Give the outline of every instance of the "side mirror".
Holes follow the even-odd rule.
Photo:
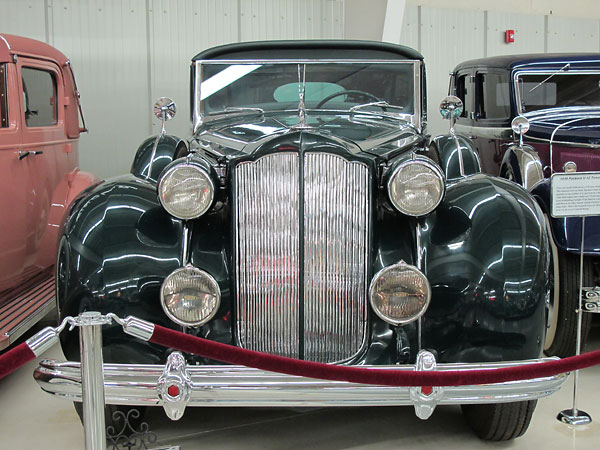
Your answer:
[[[440,113],[444,119],[450,120],[450,134],[453,135],[455,134],[454,127],[455,122],[458,117],[460,117],[463,111],[463,103],[461,99],[455,96],[446,96],[440,104]]]
[[[525,133],[529,130],[530,126],[530,122],[525,116],[519,115],[512,120],[511,125],[512,130],[515,134],[519,135],[519,144],[522,148],[523,144],[523,137]]]
[[[160,97],[155,103],[153,107],[154,114],[158,119],[162,121],[162,127],[161,134],[165,134],[165,122],[172,119],[176,114],[176,106],[175,102],[171,99],[167,97]]]

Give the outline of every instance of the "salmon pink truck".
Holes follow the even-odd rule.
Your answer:
[[[22,37],[0,34],[0,173],[0,332],[0,351],[6,348],[28,329],[55,309],[55,270],[57,239],[62,233],[64,216],[74,198],[86,188],[96,183],[96,177],[78,169],[78,142],[81,131],[87,131],[80,124],[81,111],[78,92],[69,60],[60,51],[42,42]]]

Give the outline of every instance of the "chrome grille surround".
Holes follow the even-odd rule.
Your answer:
[[[234,229],[236,249],[236,292],[238,344],[245,348],[286,356],[328,363],[346,360],[360,352],[366,342],[367,320],[367,270],[370,216],[370,188],[368,167],[365,163],[350,161],[331,153],[313,152],[304,154],[281,152],[261,157],[253,162],[242,162],[235,168]]]

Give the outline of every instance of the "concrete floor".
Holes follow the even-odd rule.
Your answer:
[[[185,417],[177,422],[169,422],[161,408],[152,408],[148,418],[150,428],[159,438],[148,449],[180,444],[182,450],[195,449],[370,449],[414,448],[439,450],[440,446],[450,449],[492,448],[499,449],[529,449],[539,446],[544,449],[600,449],[600,391],[595,387],[600,379],[600,365],[581,371],[578,406],[592,416],[593,422],[587,426],[571,427],[556,421],[557,412],[572,407],[572,375],[558,394],[539,401],[530,428],[524,436],[510,442],[490,443],[480,441],[465,424],[458,406],[438,407],[430,419],[424,422],[416,418],[412,407],[289,409],[188,408]],[[51,396],[41,391],[31,376],[36,363],[32,362],[0,381],[0,449],[13,449],[80,450],[84,447],[82,427],[71,403]],[[600,328],[595,327],[592,331],[586,350],[600,349]],[[49,358],[62,358],[62,353],[57,346],[44,355]]]

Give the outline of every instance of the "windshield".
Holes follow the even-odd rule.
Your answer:
[[[265,111],[297,110],[299,105],[300,91],[304,88],[304,99],[306,110],[321,109],[347,111],[353,106],[376,102],[385,102],[399,107],[386,109],[391,113],[399,115],[413,115],[415,110],[415,73],[417,65],[414,61],[388,62],[329,62],[325,63],[309,62],[281,62],[224,64],[204,61],[200,64],[198,90],[195,97],[200,103],[199,114],[210,115],[234,108],[259,108]],[[372,106],[365,109],[381,111],[381,107]]]
[[[600,74],[566,73],[554,74],[545,72],[541,74],[527,74],[519,75],[517,79],[520,98],[520,109],[521,113],[551,108],[573,106],[600,106]]]

